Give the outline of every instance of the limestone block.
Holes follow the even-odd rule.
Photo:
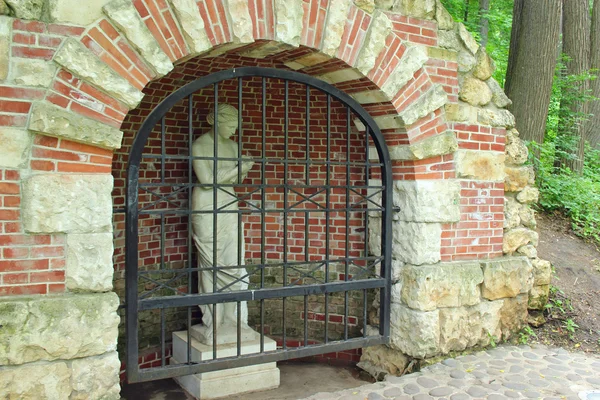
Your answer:
[[[482,81],[486,81],[491,78],[496,68],[494,63],[487,53],[485,47],[479,47],[475,55],[476,59],[476,64],[473,70],[473,76],[478,79]]]
[[[531,166],[512,167],[506,166],[504,170],[505,170],[505,192],[519,192],[529,185],[534,185],[534,174],[533,167]]]
[[[0,302],[0,318],[3,328],[0,332],[0,364],[12,365],[38,361],[66,360],[103,354],[116,349],[119,319],[116,311],[119,304],[118,296],[114,293],[101,293],[103,294],[69,295],[54,297],[31,297],[15,299],[5,299]]]
[[[275,34],[277,39],[282,42],[294,46],[299,46],[302,32],[302,24],[304,12],[304,9],[302,5],[303,1],[301,0],[275,0],[274,4],[276,20]]]
[[[30,399],[61,400],[68,399],[72,391],[70,382],[71,376],[71,372],[66,362],[60,361],[61,362],[43,363],[12,367],[4,367],[0,368],[0,397],[4,399]]]
[[[389,374],[395,376],[399,376],[403,374],[410,361],[410,359],[405,355],[397,350],[392,349],[384,345],[377,345],[363,348],[360,361],[357,366],[366,371],[372,376],[378,379],[384,377]]]
[[[474,55],[478,52],[479,46],[474,38],[471,34],[462,23],[458,23],[457,31],[460,38],[465,47]]]
[[[0,15],[9,15],[10,13],[10,9],[6,3],[2,0],[1,2],[0,0]]]
[[[441,85],[435,85],[424,93],[416,100],[402,111],[399,114],[405,125],[411,125],[427,115],[444,106],[448,101],[447,94]]]
[[[512,197],[505,197],[505,203],[504,212],[505,218],[503,227],[506,229],[510,229],[518,227],[521,223],[520,213],[521,209],[521,205]]]
[[[25,86],[48,87],[54,78],[57,68],[55,63],[41,60],[31,59],[13,58],[11,61],[11,70],[9,78],[14,83]]]
[[[265,41],[261,46],[252,47],[248,50],[244,51],[240,51],[239,54],[243,57],[262,59],[293,49],[294,47],[288,44],[280,42],[274,41]]]
[[[48,11],[51,22],[58,22],[69,23],[84,26],[89,25],[103,16],[101,8],[111,0],[96,0],[92,1],[70,0],[48,0]]]
[[[113,0],[103,7],[104,12],[117,27],[122,31],[133,46],[160,76],[164,76],[173,69],[173,65],[168,57],[160,47],[158,43],[144,23],[131,1],[127,0]]]
[[[115,149],[120,148],[123,134],[120,130],[91,119],[86,118],[76,113],[68,111],[58,106],[44,102],[35,102],[32,107],[28,129],[48,135],[109,149]]]
[[[448,307],[470,306],[480,303],[480,291],[479,286],[483,281],[483,275],[481,267],[478,263],[441,263],[435,265],[407,266],[403,267],[402,301],[411,308],[423,311],[431,311],[437,308]]]
[[[204,22],[199,13],[198,6],[194,0],[169,0],[176,17],[180,24],[183,35],[190,50],[193,55],[197,55],[211,49],[212,45],[206,32]],[[244,15],[240,14],[239,20],[233,22],[234,35],[236,30],[239,32],[244,22]],[[229,0],[229,10],[231,14],[232,5],[236,11],[242,12],[238,0]]]
[[[390,333],[390,347],[398,350],[412,357],[419,358],[423,358],[435,355],[439,353],[439,343],[440,329],[439,312],[438,310],[427,312],[413,310],[403,305],[396,303],[391,303]]]
[[[539,235],[534,231],[523,227],[519,227],[506,231],[505,230],[503,241],[503,252],[506,254],[511,254],[515,252],[519,247],[526,245],[530,243],[536,246],[538,245]]]
[[[8,77],[10,58],[10,46],[12,41],[11,28],[11,19],[7,17],[0,16],[0,81],[4,80]]]
[[[375,65],[376,60],[380,52],[384,49],[387,36],[389,35],[392,29],[392,22],[384,13],[379,10],[376,10],[373,16],[357,60],[355,67],[365,75],[367,75]]]
[[[45,4],[45,0],[4,0],[8,6],[12,9],[15,17],[17,18],[29,20],[40,20],[42,16],[43,10]]]
[[[528,157],[528,151],[526,143],[513,133],[517,131],[513,129],[507,132],[507,141],[506,146],[507,164],[518,165],[522,165],[527,161]]]
[[[138,106],[144,95],[143,93],[133,86],[123,77],[101,60],[79,41],[73,38],[69,38],[64,41],[63,45],[54,56],[54,61],[70,72],[106,92],[111,96],[120,101],[132,109]]]
[[[439,310],[440,338],[440,348],[442,353],[447,353],[451,351],[461,351],[469,347],[473,347],[480,341],[482,334],[481,316],[479,307],[461,307],[459,308],[445,308]]]
[[[416,265],[427,264],[432,264],[440,261],[441,241],[441,223],[420,223],[400,221],[394,221],[393,226],[393,237],[392,254],[394,258],[403,262]]]
[[[454,133],[451,131],[424,139],[410,145],[410,149],[414,158],[418,160],[426,159],[440,155],[450,154],[455,152],[458,148],[458,142]]]
[[[100,356],[77,359],[72,362],[72,392],[70,400],[120,400],[120,391],[119,372],[121,364],[117,352],[114,351]]]
[[[394,3],[392,7],[392,10],[400,13],[407,16],[424,19],[433,19],[435,15],[436,5],[435,0],[394,0]]]
[[[515,119],[514,115],[507,110],[503,110],[479,109],[477,119],[480,124],[496,127],[515,128]]]
[[[388,97],[389,100],[393,99],[400,90],[411,80],[415,73],[417,71],[422,68],[425,63],[428,59],[427,50],[422,46],[408,46],[398,64],[388,77],[383,86],[382,89]]]
[[[459,43],[458,45],[460,49],[458,52],[457,60],[458,66],[458,73],[466,73],[471,71],[475,67],[476,63],[476,58],[467,50]]]
[[[478,108],[472,106],[467,103],[460,101],[456,102],[458,103],[450,104],[445,104],[445,110],[447,121],[466,122],[477,123],[477,118]]]
[[[550,261],[545,260],[536,258],[531,261],[532,262],[534,278],[534,286],[541,286],[548,285],[551,283],[552,275],[552,266]]]
[[[527,324],[527,318],[528,314],[527,309],[527,304],[528,298],[527,294],[521,294],[513,298],[507,298],[503,300],[503,304],[500,310],[500,321],[502,333],[502,339],[506,340],[513,336]]]
[[[487,261],[482,263],[483,269],[483,275],[482,296],[489,300],[494,300],[504,298],[511,298],[516,296],[521,293],[527,293],[533,284],[532,266],[529,260],[525,257],[513,257]]]
[[[234,41],[242,43],[250,43],[254,41],[253,32],[253,26],[248,4],[248,0],[227,0],[228,7],[227,8],[229,15],[229,19],[232,30]],[[192,5],[196,2],[192,0],[187,0],[186,2]],[[210,42],[207,42],[208,46],[210,46]],[[198,14],[196,6],[196,15]],[[175,0],[180,1],[182,0]]]
[[[67,175],[51,174],[33,175],[24,181],[22,194],[22,214],[24,229],[31,233],[53,233],[57,232],[74,233],[87,233],[112,232],[112,202],[111,193],[113,185],[113,179],[111,175],[103,175],[99,174],[87,175],[71,174]]]
[[[465,79],[460,89],[459,94],[459,98],[464,101],[474,106],[483,106],[489,103],[492,99],[492,93],[490,89],[486,84],[486,83],[474,77],[469,76],[465,78]]]
[[[427,54],[430,58],[434,58],[442,60],[456,62],[457,60],[458,54],[456,51],[442,48],[443,47],[431,46],[426,47]]]
[[[111,233],[94,233],[90,234],[67,234],[66,280],[66,284],[68,289],[73,292],[82,292],[86,291],[99,292],[109,291],[112,289],[113,269],[112,259],[113,251],[113,239]]]
[[[478,307],[479,309],[481,323],[482,333],[479,343],[482,346],[488,346],[492,338],[497,342],[502,337],[501,322],[501,315],[500,311],[504,305],[504,300],[498,300],[492,301],[482,300]]]
[[[526,186],[522,191],[518,193],[516,198],[519,202],[524,204],[537,203],[537,202],[539,198],[539,190],[535,187],[530,186]]]
[[[401,221],[420,222],[457,222],[460,218],[460,209],[459,205],[461,188],[459,182],[446,180],[422,180],[418,181],[395,181],[394,188],[395,193],[394,200],[395,205],[400,207],[400,211],[396,215]]]
[[[27,130],[7,127],[0,127],[0,167],[13,168],[15,169],[23,166],[28,160],[29,150],[32,139],[32,135]]]
[[[525,256],[531,259],[533,259],[537,258],[537,250],[535,246],[529,244],[529,245],[522,246],[517,249],[517,253]],[[534,283],[535,281],[535,266],[534,268]],[[533,260],[532,263],[533,265]]]
[[[462,48],[461,42],[455,29],[451,30],[438,30],[438,46],[442,48],[448,49],[459,52]]]
[[[504,91],[499,84],[494,78],[489,78],[486,82],[488,86],[492,92],[492,100],[494,104],[499,108],[504,108],[512,104],[512,102],[506,95]]]
[[[462,150],[458,150],[455,154],[455,162],[457,177],[470,179],[490,181],[502,181],[505,176],[504,171],[505,155],[501,153],[488,151]]]
[[[534,310],[543,310],[548,302],[549,292],[549,285],[535,285],[529,293],[528,308]]]
[[[327,15],[327,20],[324,29],[324,34],[322,52],[330,56],[334,56],[336,54],[341,43],[342,38],[349,11],[352,4],[352,0],[330,0]]]
[[[441,3],[440,0],[436,0],[436,5],[435,18],[438,24],[438,28],[441,30],[450,30],[454,29],[455,24],[454,20],[452,16]]]
[[[535,212],[532,208],[527,205],[522,205],[519,212],[519,216],[521,220],[521,224],[530,229],[535,230],[537,227],[537,223],[535,217]]]
[[[375,1],[373,0],[354,0],[354,4],[359,8],[371,14],[375,11]]]

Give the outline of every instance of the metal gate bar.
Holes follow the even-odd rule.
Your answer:
[[[374,121],[358,103],[340,90],[315,78],[295,72],[267,68],[247,67],[214,73],[186,85],[169,96],[154,109],[141,126],[131,150],[128,168],[126,212],[126,241],[127,367],[128,379],[133,382],[206,372],[345,350],[389,342],[389,317],[391,253],[391,213],[392,207],[391,164],[383,136]],[[217,304],[235,303],[238,311],[236,357],[218,357],[217,324],[213,324],[213,359],[200,362],[191,361],[176,365],[166,366],[166,310],[179,307],[187,308],[187,360],[193,359],[190,330],[193,322],[192,307],[208,305],[216,316]],[[218,135],[219,82],[236,78],[238,85],[238,153],[236,158],[218,157],[218,140],[214,140],[213,157],[192,156],[194,129],[194,93],[212,86],[214,102],[214,133]],[[242,156],[243,120],[243,78],[260,77],[262,134],[260,158],[247,158]],[[140,215],[160,217],[160,272],[175,272],[175,277],[163,282],[151,277],[155,271],[138,271],[138,224]],[[284,80],[284,159],[268,157],[266,136],[267,78]],[[141,371],[137,365],[138,353],[138,312],[160,310],[161,366]],[[305,159],[289,159],[289,81],[306,85],[306,108]],[[283,213],[283,247],[282,262],[269,264],[283,269],[283,287],[265,288],[265,270],[267,263],[265,252],[266,215],[270,212]],[[369,252],[368,234],[369,212],[381,212],[381,256],[350,257],[350,212],[364,212],[364,253]],[[187,267],[175,270],[166,269],[165,260],[165,223],[167,216],[188,216]],[[165,115],[180,100],[187,100],[188,156],[166,155]],[[238,224],[238,266],[222,267],[217,265],[216,231],[219,223],[217,215],[236,212]],[[193,268],[192,215],[213,213],[213,266],[209,268]],[[326,132],[325,161],[311,160],[310,119],[311,88],[326,97]],[[245,301],[260,301],[260,353],[241,355],[241,304]],[[265,300],[282,298],[283,350],[265,351]],[[260,214],[260,243],[261,255],[259,264],[246,264],[241,258],[242,216]],[[286,298],[304,296],[304,329],[303,346],[290,349],[286,343]],[[217,268],[223,272],[241,267],[260,269],[260,288],[253,290],[227,291],[228,287],[217,288]],[[240,167],[236,183],[224,184],[217,181],[218,162],[233,161],[239,163],[250,160],[260,163],[260,184],[243,184]],[[346,161],[336,161],[331,158],[331,104],[332,98],[344,105],[346,112]],[[325,303],[324,339],[322,344],[310,344],[308,338],[308,299],[309,295],[323,295]],[[304,240],[305,261],[288,261],[288,216],[294,213],[304,214]],[[329,294],[344,292],[344,324],[343,339],[331,341],[328,333],[329,317]],[[345,257],[330,257],[330,216],[332,211],[345,213]],[[314,214],[325,216],[325,258],[313,261],[310,256],[310,217]],[[349,339],[348,327],[349,297],[350,291],[362,291],[363,313],[363,336]],[[353,114],[365,125],[365,162],[351,161],[351,120]],[[378,336],[367,336],[367,290],[380,289],[380,323]],[[188,183],[169,183],[164,179],[167,160],[188,161]],[[160,182],[142,183],[138,181],[141,159],[161,161]],[[190,210],[194,187],[213,188],[213,210]],[[193,294],[193,273],[212,270],[213,293]],[[193,165],[194,160],[203,160],[213,164],[213,183],[194,183]],[[296,281],[289,282],[289,268],[301,273],[300,279],[321,268],[325,270],[324,283],[298,285]],[[178,280],[187,275],[187,292],[176,296],[150,297],[159,290]],[[284,176],[283,185],[266,183],[266,163],[283,163]],[[161,155],[144,154],[144,149],[151,132],[160,121]],[[275,188],[283,190],[283,208],[266,208],[266,190]],[[305,185],[290,184],[288,180],[289,165],[303,165],[305,169]],[[261,205],[244,209],[224,210],[231,204],[245,200],[260,190]],[[152,206],[164,203],[176,206],[175,199],[187,190],[188,208],[171,210],[153,210]],[[346,185],[331,185],[331,169],[336,166],[346,167]],[[311,185],[310,166],[325,167],[325,185]],[[345,189],[345,207],[331,209],[331,194],[333,189]],[[231,203],[218,207],[217,192],[221,191],[234,195],[237,188],[245,191]],[[344,280],[330,282],[330,267],[331,263],[343,263]],[[364,168],[364,184],[351,186],[351,166]],[[137,286],[140,278],[158,285],[142,297],[138,295]],[[372,166],[381,169],[381,185],[370,186],[369,181]],[[159,199],[141,208],[138,197],[140,190]],[[380,162],[370,163],[369,148],[371,139],[377,151]],[[325,192],[325,207],[312,198]],[[289,192],[301,197],[294,205],[288,202]],[[379,264],[382,269],[378,278],[368,276]],[[310,265],[309,273],[302,273],[296,268],[300,265]],[[352,193],[362,198],[356,204],[349,201]],[[361,271],[349,278],[351,265]],[[296,208],[311,203],[317,208]],[[381,204],[373,199],[381,192]],[[163,194],[164,188],[173,190],[170,194]],[[233,283],[250,277],[249,273]]]

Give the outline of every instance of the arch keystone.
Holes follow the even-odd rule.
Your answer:
[[[213,48],[206,32],[204,22],[199,12],[198,6],[194,0],[169,0],[175,14],[181,26],[183,35],[193,55],[197,55]]]
[[[173,69],[173,65],[169,58],[160,47],[157,41],[142,20],[140,16],[130,0],[114,0],[103,7],[103,11],[112,22],[121,30],[132,45],[158,74],[160,76],[164,76]]]
[[[327,14],[327,21],[324,28],[324,38],[322,51],[326,54],[333,57],[337,52],[341,42],[345,26],[350,8],[353,3],[352,0],[330,0],[329,7]]]
[[[250,43],[254,42],[252,21],[249,9],[248,0],[226,0],[226,10],[227,10],[234,41],[242,43]]]
[[[376,10],[368,30],[366,38],[357,59],[356,68],[366,75],[372,70],[375,65],[379,53],[384,49],[387,36],[392,32],[392,22],[384,13],[379,10]]]
[[[300,45],[300,43],[302,32],[302,25],[304,14],[304,8],[302,5],[302,0],[275,0],[276,32],[276,36],[278,40],[296,47]]]
[[[30,116],[28,130],[35,131],[47,135],[62,138],[103,148],[110,149],[115,149],[120,148],[123,134],[120,130],[88,118],[46,102],[37,102],[33,104]]]
[[[103,90],[116,99],[124,103],[130,108],[135,108],[143,98],[144,94],[136,88],[130,84],[127,80],[112,69],[95,55],[81,43],[73,38],[65,39],[64,44],[55,55],[54,61],[66,70],[99,88]]]

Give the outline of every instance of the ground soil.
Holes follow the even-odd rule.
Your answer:
[[[570,226],[570,222],[561,216],[540,214],[537,218],[540,237],[538,252],[539,257],[551,261],[555,271],[551,288],[550,308],[544,313],[548,322],[541,327],[532,329],[538,337],[530,337],[528,342],[538,342],[554,346],[559,346],[569,350],[600,353],[600,246],[595,243],[586,242],[574,234]],[[578,326],[572,333],[567,328],[569,318]],[[557,307],[562,302],[563,312]]]

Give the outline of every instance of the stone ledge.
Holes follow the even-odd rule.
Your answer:
[[[455,154],[456,173],[458,178],[462,178],[489,181],[501,181],[505,179],[505,154],[499,152],[467,150],[458,150]]]
[[[52,104],[45,102],[34,102],[31,112],[28,129],[47,135],[66,139],[107,149],[116,149],[120,148],[123,134],[120,130],[102,123],[85,117]]]
[[[72,38],[67,38],[54,57],[54,61],[72,74],[88,82],[106,92],[114,98],[122,102],[131,109],[137,107],[143,98],[144,94],[128,82],[125,78],[120,75],[101,60],[80,42]]]
[[[424,139],[409,145],[403,145],[389,146],[388,149],[391,160],[421,160],[443,155],[454,153],[458,148],[458,142],[454,133],[450,131]],[[372,160],[378,160],[378,155],[375,147],[370,147],[369,152],[369,158]]]
[[[22,195],[22,218],[25,231],[31,233],[87,233],[112,232],[112,202],[111,193],[113,185],[113,177],[107,174],[84,175],[74,174],[65,175],[55,174],[43,174],[31,176],[23,182]]]
[[[119,304],[118,296],[114,293],[95,294],[13,298],[3,299],[0,303],[0,320],[2,327],[0,331],[0,364],[15,365],[38,361],[66,360],[99,355],[116,349],[119,319],[116,310]]]
[[[504,298],[513,298],[520,294],[526,293],[531,289],[533,282],[533,273],[532,266],[528,258],[524,257],[513,257],[511,258],[505,258],[483,262],[483,275],[482,296],[489,300],[494,300]]]

